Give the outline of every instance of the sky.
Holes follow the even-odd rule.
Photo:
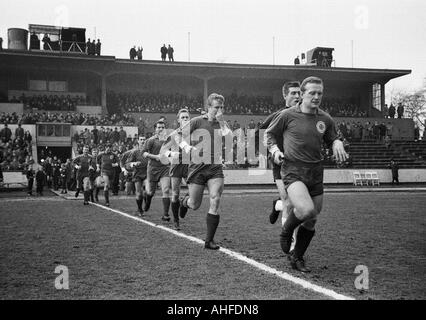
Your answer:
[[[119,58],[128,58],[131,46],[143,46],[143,59],[160,60],[160,47],[164,44],[173,46],[175,61],[291,65],[296,56],[317,46],[334,47],[335,67],[344,67],[392,69],[411,69],[411,74],[391,81],[386,85],[387,101],[392,92],[397,90],[412,91],[426,84],[426,1],[422,0],[339,0],[138,0],[104,1],[82,0],[63,1],[43,0],[1,0],[0,5],[0,36],[4,39],[3,47],[7,47],[7,28],[28,28],[28,24],[40,24],[86,28],[86,37],[100,39],[102,43],[102,54],[115,56]]]

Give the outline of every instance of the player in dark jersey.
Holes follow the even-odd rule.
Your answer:
[[[143,200],[145,196],[145,192],[148,188],[147,171],[148,160],[143,156],[143,148],[146,141],[145,136],[139,136],[138,141],[138,148],[130,150],[124,153],[120,162],[120,166],[127,172],[132,172],[133,180],[135,184],[135,189],[136,201],[138,209],[138,214],[141,218],[144,213],[142,206],[143,204]]]
[[[223,117],[224,105],[224,97],[213,92],[207,99],[207,114],[191,119],[189,127],[189,132],[191,140],[189,145],[184,133],[180,146],[186,153],[191,152],[191,162],[188,169],[188,176],[187,180],[189,193],[182,198],[180,202],[179,215],[183,218],[189,208],[196,210],[201,206],[205,186],[207,185],[210,199],[210,207],[206,218],[207,230],[207,234],[205,240],[205,248],[216,250],[220,247],[215,243],[214,238],[220,219],[219,212],[219,205],[224,186],[224,177],[222,167],[222,137],[230,135],[232,138],[232,132]],[[191,151],[194,145],[197,145],[197,149]],[[197,151],[199,144],[204,146]],[[204,137],[204,135],[209,135],[209,137]],[[199,142],[201,137],[203,141]]]
[[[330,115],[319,108],[323,94],[323,83],[321,79],[316,77],[308,77],[301,83],[301,101],[298,105],[282,111],[272,122],[266,131],[268,148],[276,163],[282,163],[281,175],[290,201],[293,207],[285,222],[280,235],[280,242],[283,252],[287,254],[292,268],[302,272],[310,272],[306,266],[303,257],[315,233],[315,225],[323,204],[323,172],[321,150],[321,145],[323,141],[332,148],[334,157],[339,161],[345,161],[348,156],[338,135],[334,122]],[[294,230],[299,227],[296,238],[295,248],[290,253],[291,240]],[[283,153],[277,145],[280,137],[283,141]]]
[[[89,171],[94,169],[94,162],[93,158],[89,154],[89,149],[86,145],[83,148],[83,154],[78,156],[73,160],[73,164],[77,172],[76,176],[77,182],[77,188],[80,189],[83,185],[84,195],[84,205],[88,205],[89,198],[90,194],[90,184],[91,186],[89,175]]]
[[[187,108],[182,108],[177,115],[177,120],[179,124],[179,128],[172,132],[168,137],[167,143],[163,145],[160,154],[163,153],[170,159],[171,163],[169,172],[171,179],[172,196],[171,205],[174,222],[174,227],[176,230],[180,230],[179,215],[179,209],[180,205],[179,198],[182,179],[187,179],[188,171],[188,164],[182,163],[182,153],[179,149],[179,145],[182,141],[182,128],[189,124],[190,116],[189,112]]]
[[[160,183],[162,192],[163,213],[162,220],[165,221],[170,221],[169,211],[170,205],[170,185],[169,164],[166,158],[162,160],[162,156],[160,153],[161,148],[166,141],[165,123],[162,121],[157,121],[155,125],[155,135],[147,140],[143,148],[143,156],[148,159],[147,174],[149,183],[145,201],[144,211],[148,211],[150,207],[151,201],[155,193],[158,183]]]
[[[106,206],[110,206],[109,197],[109,190],[111,187],[111,183],[113,180],[115,172],[114,168],[119,166],[119,160],[117,155],[112,152],[111,148],[111,144],[107,144],[104,152],[99,154],[97,158],[97,171],[101,174],[104,181],[104,194]]]
[[[279,194],[280,198],[273,201],[272,211],[269,216],[270,223],[274,224],[278,218],[280,212],[283,212],[282,217],[282,223],[283,225],[287,216],[287,206],[289,205],[286,192],[284,186],[281,176],[281,166],[277,164],[272,160],[273,172],[273,177],[277,187]],[[285,101],[285,106],[281,109],[268,116],[260,127],[260,129],[267,129],[271,122],[284,110],[293,106],[297,105],[300,99],[300,83],[296,81],[291,81],[285,83],[282,89],[283,96]],[[281,137],[277,137],[281,140],[277,141],[277,145],[281,152],[283,152],[283,143]]]

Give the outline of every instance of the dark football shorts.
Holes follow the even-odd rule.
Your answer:
[[[223,169],[221,164],[190,164],[188,170],[188,175],[187,182],[188,184],[192,183],[200,185],[205,185],[208,180],[216,178],[224,178]]]
[[[188,174],[188,164],[173,164],[172,166],[171,164],[169,175],[170,173],[170,177],[177,178],[187,178]]]
[[[108,176],[108,177],[111,183],[114,178],[114,172],[112,171],[101,171],[102,178],[104,176]]]
[[[281,174],[284,185],[286,190],[293,182],[300,181],[304,183],[308,189],[309,193],[312,197],[317,196],[323,194],[323,167],[321,163],[317,164],[312,164],[293,163],[285,161],[282,166],[281,170]]]
[[[135,171],[133,175],[132,180],[134,182],[138,182],[143,183],[143,181],[147,179],[147,168],[144,169],[146,170],[140,170],[140,169]]]
[[[169,166],[148,166],[147,171],[148,178],[150,182],[159,182],[161,178],[165,177],[169,177]]]
[[[83,182],[84,178],[89,177],[89,172],[77,172],[76,179],[79,183],[82,183]]]

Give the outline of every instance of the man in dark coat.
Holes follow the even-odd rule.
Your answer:
[[[8,123],[4,124],[4,128],[0,131],[0,139],[5,143],[9,141],[11,139],[12,133],[10,129],[11,128],[8,128]]]
[[[395,115],[396,110],[394,106],[391,104],[391,106],[389,108],[388,112],[389,118],[392,118],[393,119]]]
[[[100,39],[98,39],[95,47],[95,52],[97,56],[100,56],[101,54],[101,44]]]
[[[165,44],[163,44],[163,45],[160,49],[161,55],[161,59],[162,61],[166,61],[166,56],[168,52],[167,48]]]
[[[392,174],[392,184],[394,184],[394,180],[398,186],[399,184],[399,171],[398,173],[399,168],[399,164],[393,159],[391,159],[391,161],[389,165],[390,170],[391,168]]]
[[[404,108],[402,104],[400,103],[398,106],[397,110],[398,118],[399,119],[403,118],[404,110]]]

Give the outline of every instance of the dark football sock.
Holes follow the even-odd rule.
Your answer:
[[[88,191],[84,191],[83,196],[84,194],[84,202],[88,202],[89,196]]]
[[[219,224],[220,217],[219,215],[215,215],[208,213],[207,216],[206,220],[207,226],[207,233],[205,241],[208,242],[213,240],[216,230]]]
[[[171,203],[170,198],[166,197],[168,198],[162,198],[164,212],[164,216],[168,216],[169,215],[170,201]]]
[[[294,256],[297,258],[303,258],[304,255],[315,233],[315,230],[309,230],[304,227],[300,226],[297,232],[296,238],[296,242],[294,250]]]
[[[291,238],[295,229],[304,221],[298,219],[295,215],[293,210],[292,210],[285,222],[280,235],[280,244],[282,249],[284,253],[288,254],[290,250],[291,242]]]
[[[109,191],[105,191],[104,189],[104,196],[106,203],[109,203]]]
[[[92,188],[89,192],[90,196],[90,201],[93,202],[94,202],[94,199],[93,190]]]
[[[297,218],[294,213],[294,210],[292,210],[289,215],[284,224],[283,229],[288,230],[288,232],[289,232],[293,233],[294,229],[302,223],[304,221]]]
[[[175,221],[179,221],[179,209],[180,205],[179,201],[175,201],[177,202],[171,202],[171,207],[174,220]]]
[[[142,200],[140,199],[136,199],[137,206],[139,211],[142,211]]]
[[[95,192],[95,196],[98,197],[100,189],[101,188],[96,188]]]
[[[146,194],[145,201],[145,211],[148,211],[150,207],[152,198],[153,198],[153,195]]]

